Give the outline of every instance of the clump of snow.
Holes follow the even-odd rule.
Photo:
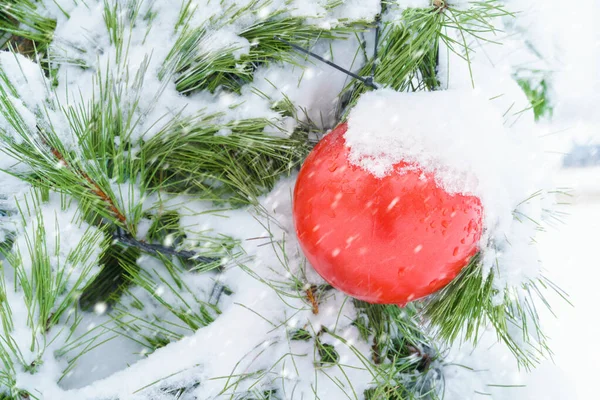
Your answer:
[[[391,3],[403,9],[410,8],[423,8],[431,6],[432,2],[432,0],[397,0]]]
[[[498,341],[493,329],[489,328],[484,330],[476,346],[469,343],[451,346],[446,355],[447,364],[440,366],[444,379],[444,398],[448,400],[469,400],[482,399],[492,395],[494,399],[521,399],[515,391],[523,388],[518,388],[523,382],[523,377],[519,370],[514,367],[514,358],[507,347]],[[518,387],[511,389],[507,389],[504,385],[509,386],[514,385]],[[483,397],[482,392],[489,395]]]
[[[3,91],[6,92],[5,100],[18,112],[21,122],[30,130],[35,130],[37,120],[35,112],[39,110],[46,96],[47,91],[45,85],[45,79],[42,72],[38,66],[24,56],[7,52],[0,52],[0,67],[9,83],[0,82],[3,86]],[[7,120],[3,113],[0,113],[0,128],[4,133],[9,135],[16,141],[20,143],[23,140]],[[6,106],[0,104],[0,110],[4,110]]]
[[[462,91],[444,91],[411,93],[399,92],[389,89],[382,89],[364,94],[349,115],[348,130],[345,134],[346,143],[350,150],[350,161],[380,178],[393,172],[396,164],[402,161],[419,166],[426,172],[434,172],[439,184],[451,192],[475,193],[480,180],[494,177],[505,167],[505,155],[501,152],[511,144],[503,134],[502,120],[487,103],[486,99],[474,92]],[[490,153],[503,154],[495,159],[489,159]]]
[[[251,46],[248,40],[239,36],[232,30],[221,29],[209,35],[202,43],[205,45],[203,51],[210,53],[215,53],[217,54],[224,49],[231,49],[234,56],[238,61],[242,55],[248,54]]]
[[[337,7],[332,10],[332,15],[341,21],[372,21],[381,11],[381,2],[377,0],[345,0]]]
[[[48,92],[46,79],[42,71],[37,64],[22,55],[6,52],[0,52],[0,67],[26,106],[31,109],[34,109],[42,104],[46,98]]]

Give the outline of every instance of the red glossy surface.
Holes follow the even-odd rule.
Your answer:
[[[356,298],[374,303],[390,303],[402,305],[435,292],[450,282],[476,252],[482,229],[482,206],[477,196],[451,195],[436,185],[432,176],[426,175],[424,180],[421,171],[397,172],[380,179],[348,162],[348,152],[343,135],[347,128],[343,123],[324,137],[307,158],[299,173],[294,192],[294,216],[297,234],[303,251],[312,265],[331,285]]]

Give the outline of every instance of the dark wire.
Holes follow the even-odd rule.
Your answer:
[[[274,36],[275,39],[297,50],[309,55],[326,64],[356,79],[360,81],[364,84],[374,89],[378,89],[378,87],[373,81],[372,77],[365,78],[358,75],[318,55],[310,51],[290,42],[283,39],[277,36]]]
[[[179,251],[169,247],[156,244],[152,244],[139,241],[129,234],[124,232],[120,227],[113,236],[114,239],[127,246],[136,247],[154,255],[159,255],[159,254],[179,257],[188,260],[190,260],[208,264],[220,261],[220,259],[216,258],[202,256],[196,253],[197,252],[183,250]]]
[[[381,16],[377,14],[376,23],[375,37],[374,44],[374,48],[373,61],[371,73],[371,80],[374,81],[375,77],[376,67],[378,63],[378,46],[380,38],[380,26]]]

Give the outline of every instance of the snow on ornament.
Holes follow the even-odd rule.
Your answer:
[[[457,99],[441,92],[425,93],[399,93],[388,90],[379,90],[363,96],[345,123],[338,126],[321,140],[304,162],[295,185],[293,214],[299,242],[308,260],[321,276],[334,287],[358,299],[369,302],[404,305],[408,302],[427,296],[441,289],[456,277],[478,251],[483,231],[484,213],[481,199],[468,188],[478,185],[478,179],[452,161],[458,147],[444,144],[448,137],[460,142],[460,125],[465,126],[459,115],[448,115],[449,120],[412,125],[421,118],[435,118],[435,108],[430,116],[421,112]],[[408,124],[403,119],[404,113],[418,113],[407,117]],[[456,111],[461,104],[446,104]]]

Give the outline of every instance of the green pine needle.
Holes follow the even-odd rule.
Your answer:
[[[520,288],[507,287],[502,294],[493,286],[494,272],[484,275],[479,256],[475,256],[461,274],[443,289],[424,302],[424,313],[438,337],[448,344],[458,341],[471,341],[476,345],[482,330],[487,326],[493,327],[499,339],[506,344],[509,349],[515,356],[520,366],[529,369],[551,354],[540,324],[538,312],[535,304],[539,301],[549,307],[543,292],[549,289],[555,291],[564,297],[564,293],[544,277],[527,282]]]
[[[525,93],[531,104],[531,109],[533,110],[536,121],[538,121],[546,117],[551,117],[553,112],[553,107],[549,100],[549,90],[550,90],[547,78],[542,76],[540,79],[540,77],[526,78],[527,77],[517,78],[517,82]]]
[[[65,338],[62,333],[75,330],[81,319],[77,311],[77,300],[86,284],[96,275],[95,249],[106,249],[108,243],[104,238],[104,231],[89,226],[75,244],[69,243],[72,249],[66,254],[62,249],[58,227],[56,231],[49,232],[46,225],[48,221],[42,212],[43,200],[42,193],[34,191],[18,203],[19,219],[15,219],[17,239],[10,249],[3,249],[2,254],[5,260],[0,262],[0,318],[2,325],[0,336],[0,363],[3,372],[0,373],[0,392],[9,391],[13,396],[22,392],[16,385],[16,374],[23,370],[32,374],[38,373],[43,366],[42,361],[48,345],[58,340],[70,341],[70,335]],[[21,336],[24,317],[31,335],[28,348],[20,348],[18,344],[25,338],[19,336],[19,343],[15,339],[15,328]],[[70,223],[79,226],[84,223],[81,215],[76,215]],[[12,276],[14,280],[13,287],[6,287],[6,276]],[[70,203],[63,198],[61,202],[63,210],[69,207]],[[51,248],[47,240],[51,236],[56,244]],[[24,354],[36,354],[32,360]],[[56,216],[56,223],[65,223]],[[26,315],[23,314],[22,308],[26,309]],[[19,321],[19,326],[15,326],[15,321]]]
[[[175,121],[143,145],[141,152],[143,158],[149,160],[147,168],[153,179],[148,185],[168,192],[179,193],[193,193],[200,198],[217,202],[225,200],[234,205],[253,203],[258,196],[271,189],[282,174],[289,173],[298,166],[308,150],[304,141],[293,138],[280,138],[264,133],[265,128],[280,129],[265,119],[241,120],[229,123],[218,123],[218,115],[207,115]]]

